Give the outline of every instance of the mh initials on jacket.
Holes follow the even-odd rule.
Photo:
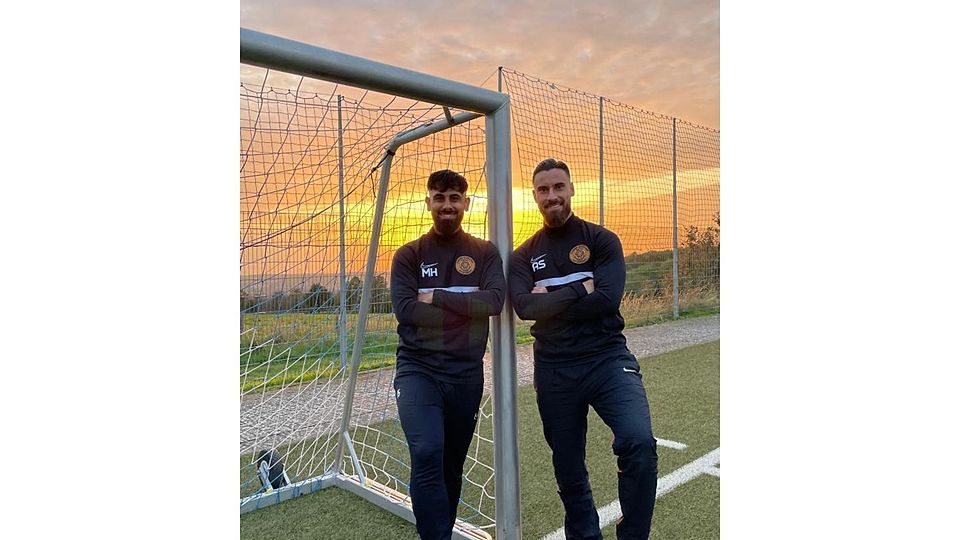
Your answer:
[[[422,261],[420,265],[421,271],[421,277],[438,277],[438,271],[437,267],[438,263],[434,263],[425,265]]]

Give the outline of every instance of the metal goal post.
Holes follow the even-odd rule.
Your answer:
[[[318,79],[476,113],[485,117],[487,182],[489,202],[489,239],[497,246],[505,267],[505,276],[512,249],[512,187],[510,153],[510,99],[504,94],[247,29],[240,28],[240,63]],[[516,400],[517,386],[514,321],[508,296],[501,313],[491,321],[493,371],[495,496],[496,500],[496,538],[504,540],[520,539],[520,514]],[[338,463],[333,475],[309,481],[310,487],[299,483],[276,490],[271,498],[278,501],[329,486],[338,486],[356,492],[356,479],[344,477],[342,464]],[[410,521],[412,516],[407,509],[400,508],[390,496],[367,488],[362,496]],[[358,328],[351,368],[351,379],[355,378],[359,365],[359,351],[362,347],[363,325],[361,320]],[[447,124],[434,126],[434,132],[478,116],[467,113],[456,116],[447,115]],[[343,429],[337,458],[346,459],[344,448],[350,449],[349,435]],[[417,133],[400,133],[390,145],[400,145],[417,137]],[[389,165],[383,171],[378,198],[385,195],[389,174]],[[372,278],[364,279],[361,301],[369,301]],[[375,257],[377,239],[375,229],[372,234],[370,256]]]

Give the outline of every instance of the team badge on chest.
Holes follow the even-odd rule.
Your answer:
[[[588,247],[584,244],[580,244],[571,249],[569,256],[570,261],[576,264],[582,264],[586,262],[590,259],[590,251]]]
[[[476,267],[475,261],[469,256],[461,256],[456,260],[455,267],[458,272],[463,275],[469,275],[473,273]]]

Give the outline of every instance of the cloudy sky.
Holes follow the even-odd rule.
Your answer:
[[[719,128],[719,0],[599,0],[595,1],[471,0],[417,0],[405,2],[377,0],[352,0],[333,2],[301,0],[240,0],[240,22],[243,27],[470,84],[495,88],[495,70],[500,65],[566,86],[709,127]]]

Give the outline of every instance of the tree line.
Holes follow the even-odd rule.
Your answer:
[[[319,283],[315,283],[305,292],[299,289],[287,291],[279,291],[269,296],[254,296],[241,289],[240,297],[241,311],[245,313],[276,312],[292,312],[311,313],[340,312],[340,291],[333,291]],[[385,275],[381,274],[375,277],[372,290],[370,311],[374,313],[391,313],[392,308]],[[346,282],[346,307],[349,312],[358,312],[362,293],[362,282],[359,277],[353,276]]]
[[[690,288],[703,289],[719,289],[720,277],[720,216],[717,212],[713,217],[712,224],[703,230],[691,224],[686,230],[684,238],[680,239],[678,250],[678,276],[681,290]],[[627,273],[625,292],[657,296],[671,296],[673,288],[672,250],[646,252],[642,254],[633,253],[625,257]]]

